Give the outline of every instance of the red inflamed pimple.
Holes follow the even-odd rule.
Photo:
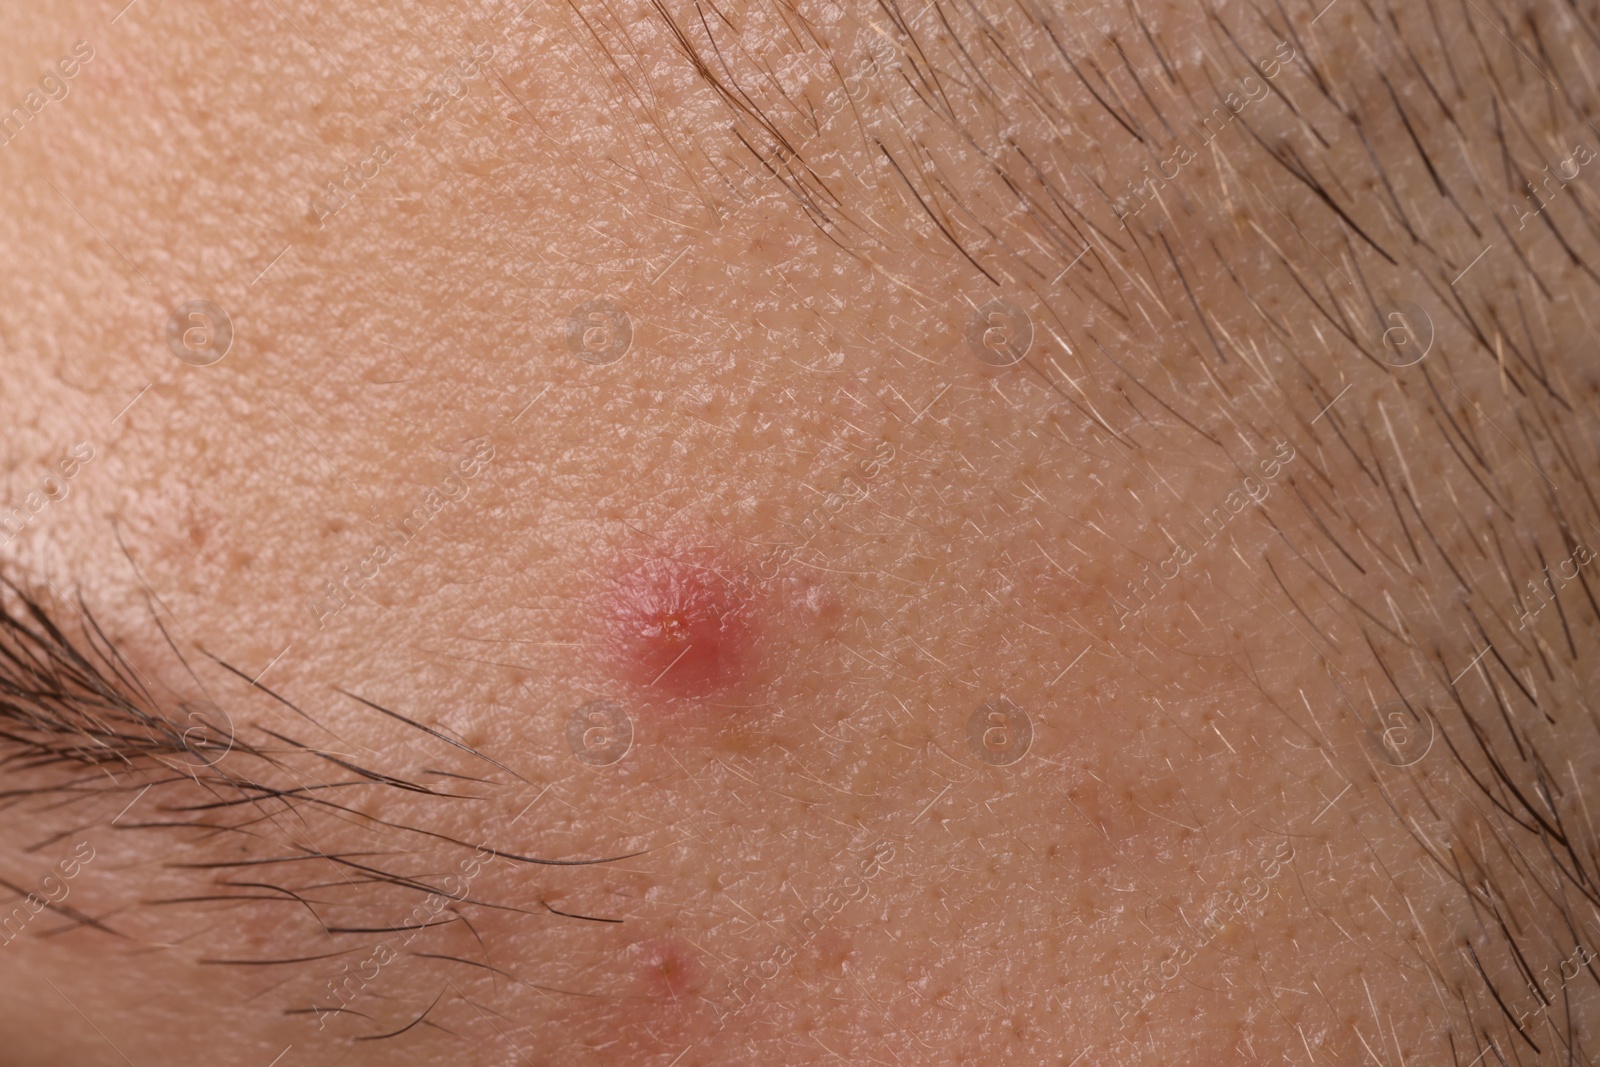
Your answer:
[[[647,561],[619,577],[606,595],[605,613],[609,656],[625,680],[648,695],[693,700],[711,697],[737,686],[750,675],[754,651],[753,594],[744,584],[713,564],[694,559],[660,558]]]

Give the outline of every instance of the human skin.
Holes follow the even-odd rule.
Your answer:
[[[952,4],[918,11],[836,4],[393,6],[160,4],[6,6],[0,89],[29,113],[0,151],[5,509],[19,508],[5,571],[83,649],[91,616],[127,658],[106,728],[74,717],[75,749],[7,690],[5,877],[13,908],[51,898],[0,945],[0,1045],[6,1066],[123,1064],[1330,1063],[1590,1062],[1600,898],[1588,794],[1600,757],[1594,716],[1597,370],[1589,354],[1596,245],[1595,12],[1557,3],[1301,7]],[[227,310],[233,339],[220,359],[186,317],[168,338],[175,308],[200,299]],[[28,109],[47,66],[62,98]]]

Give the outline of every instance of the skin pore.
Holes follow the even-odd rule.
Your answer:
[[[851,4],[803,0],[317,8],[313,5],[134,2],[6,8],[0,158],[6,577],[0,644],[0,759],[5,760],[0,1064],[105,1064],[1342,1063],[1585,1064],[1596,1057],[1600,890],[1594,818],[1598,387],[1591,340],[1600,216],[1594,183],[1600,11],[1568,3]]]

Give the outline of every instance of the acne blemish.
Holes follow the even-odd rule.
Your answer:
[[[647,995],[653,998],[676,1001],[691,997],[703,984],[703,970],[695,952],[686,942],[671,936],[663,936],[635,944],[630,950],[636,970],[637,979]]]
[[[646,696],[692,700],[709,698],[737,687],[749,678],[753,666],[755,637],[755,595],[745,581],[713,561],[659,556],[624,572],[606,590],[603,606],[607,659],[623,680]]]

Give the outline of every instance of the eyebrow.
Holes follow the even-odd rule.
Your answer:
[[[329,797],[331,793],[374,788],[428,797],[435,802],[482,800],[493,794],[457,792],[368,767],[265,726],[238,729],[232,716],[208,701],[201,712],[180,701],[176,712],[155,695],[155,688],[102,628],[82,598],[68,605],[77,617],[75,628],[56,622],[57,607],[16,583],[0,578],[0,769],[21,782],[0,791],[0,809],[26,803],[81,807],[109,798],[183,789],[196,795],[155,805],[161,816],[123,820],[132,803],[107,824],[121,831],[203,831],[209,836],[241,835],[248,848],[242,859],[165,863],[168,868],[215,871],[302,864],[330,864],[373,884],[503,911],[525,909],[456,892],[378,865],[380,858],[406,854],[400,849],[329,853],[289,835],[273,846],[283,850],[260,856],[254,823],[276,817],[261,806],[273,801],[303,815],[317,809],[364,824],[415,835],[437,847],[470,851],[518,864],[561,868],[609,864],[644,854],[640,851],[600,857],[556,858],[525,855],[485,841],[473,843],[425,826],[383,817]],[[363,706],[506,774],[505,765],[404,715],[352,693],[344,694]],[[149,902],[166,905],[262,899],[304,904],[300,890],[275,883],[272,896],[224,892]],[[215,664],[323,731],[327,728],[310,715],[222,660]],[[429,767],[426,777],[462,784],[489,785],[488,779]],[[158,618],[150,622],[193,680],[199,681]],[[70,909],[57,909],[75,925],[89,925],[116,935],[115,928]],[[295,757],[333,766],[348,775],[326,781]],[[26,849],[35,852],[76,831],[55,830]],[[237,808],[247,813],[231,822],[219,817]],[[329,933],[362,933],[323,925]]]

